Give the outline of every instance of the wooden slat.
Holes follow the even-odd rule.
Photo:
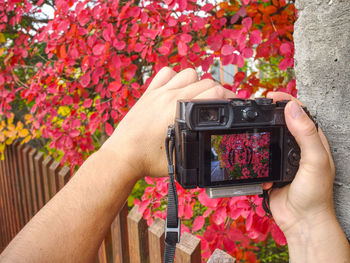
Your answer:
[[[67,184],[71,176],[70,169],[69,167],[65,166],[59,171],[58,176],[58,190],[59,190],[63,188],[65,184]]]
[[[142,217],[142,216],[138,211],[138,206],[134,206],[130,212],[127,218],[128,231],[129,239],[129,244],[130,262],[135,263],[140,263],[147,262],[148,254],[149,256],[148,249],[148,234],[146,221]]]
[[[30,182],[30,176],[29,163],[29,159],[28,155],[31,150],[31,147],[27,145],[23,150],[22,152],[23,160],[24,174],[23,172],[25,188],[24,191],[25,191],[27,207],[28,207],[29,218],[32,218],[34,214],[32,203],[31,187]]]
[[[4,224],[4,229],[3,227],[4,236],[2,237],[5,247],[8,242],[9,242],[10,232],[10,227],[7,216],[9,212],[8,209],[7,197],[7,193],[5,179],[6,175],[5,170],[5,162],[6,161],[2,160],[0,162],[0,166],[1,182],[0,180],[1,186],[1,196],[3,213],[2,216],[2,220]]]
[[[25,178],[24,169],[24,165],[23,154],[24,145],[19,145],[16,147],[17,159],[18,173],[20,185],[21,185],[21,201],[23,212],[24,225],[28,222],[30,217],[29,214],[26,198],[25,185],[25,181],[24,176]]]
[[[201,261],[201,252],[200,239],[186,232],[184,232],[181,237],[180,242],[181,243],[178,243],[176,247],[176,251],[175,255],[177,263],[200,263]]]
[[[236,262],[234,258],[225,252],[219,249],[216,249],[209,259],[207,263],[223,263],[221,262],[230,263],[234,263]]]
[[[1,160],[0,163],[0,253],[1,253],[5,246],[5,234],[6,236],[5,227],[5,222],[4,217],[5,213],[4,200],[3,193],[4,195],[3,184],[3,175],[1,167]]]
[[[50,198],[52,198],[58,191],[58,178],[59,162],[55,161],[50,165],[49,170],[49,176],[50,194]]]
[[[37,153],[34,158],[35,175],[36,179],[36,184],[38,203],[38,208],[39,210],[43,207],[45,203],[44,194],[43,180],[42,169],[44,155],[43,152],[37,152]]]
[[[113,262],[113,249],[112,245],[113,245],[112,241],[112,237],[111,228],[109,228],[105,237],[104,242],[104,247],[106,262]]]
[[[15,145],[13,144],[8,147],[8,159],[10,174],[9,174],[11,178],[12,192],[14,204],[15,214],[14,214],[16,222],[16,226],[15,233],[17,234],[20,230],[22,226],[21,219],[21,215],[20,193],[19,195],[20,189],[19,187],[17,173],[15,167],[15,156],[14,149],[13,149]]]
[[[53,161],[52,157],[48,156],[44,159],[42,167],[43,189],[44,189],[44,204],[46,204],[50,199],[50,185],[49,168],[50,166]]]
[[[5,163],[4,161],[5,167],[5,181],[7,189],[8,198],[8,202],[9,212],[8,217],[7,217],[10,223],[10,241],[15,236],[16,232],[16,221],[15,212],[16,214],[15,208],[15,204],[13,196],[13,187],[11,172],[9,164],[9,150],[7,146],[5,149]]]
[[[157,218],[149,228],[148,231],[149,249],[150,259],[150,263],[162,263],[163,261],[165,245],[164,242],[164,232],[165,222],[163,219]]]
[[[38,211],[39,210],[38,207],[37,189],[36,174],[34,163],[34,158],[37,152],[37,150],[36,149],[32,149],[29,153],[28,155],[29,165],[30,178],[31,192],[32,199],[33,215],[35,215]]]
[[[105,249],[105,245],[104,241],[103,241],[98,251],[97,258],[97,262],[100,263],[107,263],[106,258]]]
[[[111,226],[112,243],[113,251],[113,259],[115,259],[111,262],[120,263],[128,263],[130,262],[129,253],[129,249],[128,228],[127,223],[128,207],[127,202],[123,207],[121,211],[116,217],[114,221]]]
[[[25,225],[26,221],[25,221],[23,204],[22,202],[23,198],[21,181],[19,167],[19,161],[20,161],[18,157],[17,149],[20,143],[18,142],[20,141],[16,141],[12,146],[13,166],[15,178],[17,189],[17,197],[19,212],[20,227],[19,231]]]

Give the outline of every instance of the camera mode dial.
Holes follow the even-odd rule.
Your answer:
[[[248,107],[243,110],[243,118],[248,121],[252,121],[256,119],[259,115],[257,111],[252,107]]]

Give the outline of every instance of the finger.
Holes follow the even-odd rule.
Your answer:
[[[168,67],[163,67],[156,75],[147,89],[146,93],[147,92],[159,88],[163,86],[171,80],[177,73],[172,69]]]
[[[188,68],[178,73],[167,83],[163,86],[165,90],[166,89],[171,90],[176,89],[180,89],[185,87],[193,83],[198,81],[198,76],[195,70],[191,68]]]
[[[272,182],[267,182],[269,183],[263,183],[262,186],[263,191],[264,190],[268,190],[272,188],[273,184]]]
[[[220,99],[231,98],[235,98],[236,96],[236,94],[229,90],[222,87],[223,86],[217,85],[199,94],[192,99]]]
[[[286,105],[285,110],[285,117],[287,126],[289,130],[295,138],[301,150],[301,156],[300,165],[304,164],[314,169],[314,170],[318,170],[322,167],[319,166],[329,162],[328,155],[326,150],[322,142],[318,133],[315,125],[298,103],[293,100]]]
[[[192,99],[202,93],[216,86],[219,86],[212,80],[208,79],[204,79],[204,80],[199,81],[191,84],[187,86],[179,91],[177,89],[178,94],[176,95],[181,99]]]
[[[268,92],[266,96],[268,98],[270,98],[274,100],[275,103],[275,101],[284,100],[292,100],[294,97],[287,93],[281,92]]]
[[[287,93],[283,92],[268,92],[266,96],[268,98],[274,99],[273,100],[274,102],[284,100],[291,100],[295,101],[300,105],[304,106],[304,104],[300,101],[291,95]]]

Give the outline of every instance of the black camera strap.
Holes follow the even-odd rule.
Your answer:
[[[178,217],[178,198],[175,184],[174,175],[174,168],[173,155],[175,144],[175,130],[174,126],[168,126],[167,136],[165,142],[165,146],[168,163],[169,184],[168,189],[168,197],[167,218],[165,224],[165,242],[164,263],[173,263],[175,255],[176,245],[180,240],[180,232],[181,225],[180,220]]]

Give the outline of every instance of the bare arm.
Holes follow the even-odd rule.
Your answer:
[[[69,182],[46,206],[41,209],[8,246],[0,256],[0,262],[91,262],[95,257],[99,247],[113,220],[123,205],[136,181],[144,176],[167,176],[167,166],[164,148],[164,139],[166,134],[167,126],[173,122],[177,98],[201,98],[205,97],[222,98],[234,95],[210,80],[198,81],[196,72],[191,69],[185,70],[177,74],[169,68],[164,68],[157,75],[144,95],[125,117],[114,132],[98,152],[89,157],[73,178]]]
[[[99,247],[116,215],[123,205],[135,182],[135,175],[130,167],[107,151],[101,150],[91,156],[83,165],[71,180],[25,227],[15,238],[0,257],[0,261],[9,262],[91,262],[96,256]]]

